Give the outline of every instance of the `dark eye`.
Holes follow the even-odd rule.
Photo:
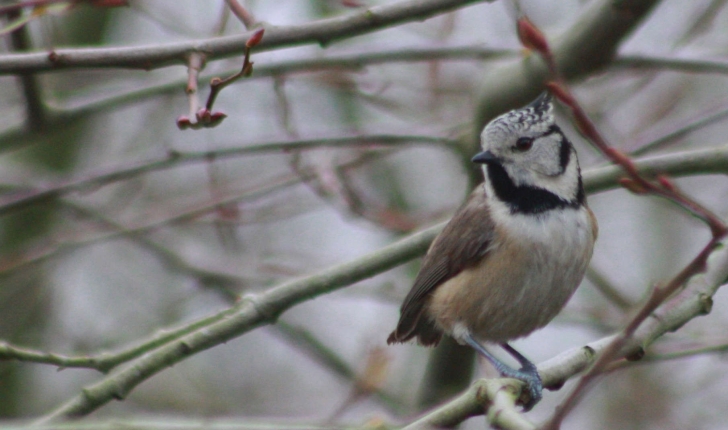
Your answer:
[[[530,137],[520,137],[516,142],[515,149],[518,151],[524,152],[530,150],[533,144],[534,139]]]

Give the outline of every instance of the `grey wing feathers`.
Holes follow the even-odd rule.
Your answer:
[[[388,338],[388,343],[404,342],[416,336],[423,345],[435,345],[442,335],[428,318],[423,318],[423,314],[428,297],[439,285],[455,276],[463,270],[481,261],[487,254],[492,242],[494,230],[486,203],[486,197],[482,187],[478,187],[463,206],[459,209],[434,242],[424,260],[423,265],[410,291],[403,302],[400,319],[396,329]]]

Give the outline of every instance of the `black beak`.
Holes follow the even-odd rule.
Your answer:
[[[490,151],[485,151],[477,154],[473,157],[471,161],[475,163],[484,164],[490,164],[498,162],[498,158]]]

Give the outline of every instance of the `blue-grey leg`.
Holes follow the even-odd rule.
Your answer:
[[[524,410],[528,411],[537,403],[541,400],[543,387],[542,382],[535,365],[505,342],[500,345],[521,364],[521,368],[517,370],[512,368],[501,361],[489,352],[469,334],[465,339],[466,343],[494,365],[497,371],[504,377],[517,379],[523,381],[526,385],[530,395],[530,400],[524,406]]]

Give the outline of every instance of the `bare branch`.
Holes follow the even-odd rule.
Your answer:
[[[86,415],[115,399],[123,399],[140,383],[166,368],[192,355],[244,334],[262,325],[273,323],[279,315],[294,305],[370,277],[399,265],[423,253],[443,226],[438,225],[406,238],[366,256],[301,279],[288,282],[258,294],[244,297],[236,306],[209,317],[209,324],[134,360],[116,370],[100,381],[83,389],[81,394],[73,398],[41,419],[41,423]]]
[[[510,379],[479,379],[465,392],[456,398],[418,420],[403,428],[403,430],[411,430],[455,427],[470,417],[483,415],[486,410],[488,414],[488,423],[493,427],[506,430],[527,430],[536,429],[535,425],[528,421],[517,409],[515,404],[520,392],[518,381]]]
[[[519,50],[468,45],[447,47],[413,47],[401,49],[335,55],[319,58],[308,58],[256,65],[255,72],[249,79],[273,78],[292,73],[316,73],[323,70],[340,69],[356,71],[368,66],[392,63],[446,60],[454,61],[465,60],[479,61],[511,57],[516,58],[520,55]],[[161,94],[176,92],[186,81],[176,80],[93,100],[75,102],[75,106],[61,109],[49,109],[49,121],[68,122],[76,118],[93,113],[97,113],[129,104],[143,101]],[[668,57],[639,56],[641,60],[661,70],[688,71],[694,73],[728,72],[723,61],[716,59],[675,59]],[[650,139],[650,143],[637,143],[635,154],[643,154],[667,141],[710,124],[724,116],[726,112],[721,112],[681,127],[673,133]],[[7,149],[22,141],[21,136],[25,131],[18,129],[9,129],[0,134],[0,148]],[[617,68],[628,68],[633,56],[616,57],[611,64]],[[209,82],[216,74],[207,73],[200,76],[200,82]],[[196,111],[186,116],[187,119],[193,118]],[[236,70],[229,70],[226,74],[233,74]]]
[[[121,427],[137,430],[259,430],[269,429],[282,430],[361,430],[362,426],[340,425],[335,426],[315,423],[292,423],[288,420],[282,419],[251,419],[247,417],[185,417],[159,414],[155,416],[151,413],[144,417],[132,416],[121,419],[117,418],[99,419],[93,419],[50,425],[43,425],[39,426],[26,421],[14,420],[12,424],[2,424],[1,430],[117,430]]]
[[[670,143],[692,132],[715,123],[727,117],[728,117],[728,107],[724,104],[719,107],[714,107],[708,110],[697,117],[685,123],[679,124],[670,124],[669,130],[661,132],[659,136],[646,139],[646,141],[633,143],[630,147],[637,148],[629,153],[632,155],[642,155],[660,149],[662,149]]]
[[[225,113],[218,111],[213,111],[213,104],[220,91],[230,84],[243,77],[246,78],[252,76],[254,63],[250,61],[250,57],[252,48],[258,45],[262,39],[265,30],[262,28],[255,31],[245,45],[243,64],[241,70],[226,78],[213,77],[210,81],[210,92],[204,108],[194,111],[195,122],[189,121],[193,114],[191,113],[189,118],[185,117],[178,118],[177,124],[180,129],[187,129],[212,128],[218,126],[226,117]]]
[[[242,54],[246,43],[253,34],[252,30],[241,35],[212,38],[194,41],[129,47],[58,49],[53,51],[28,54],[11,54],[0,56],[0,74],[18,74],[74,68],[127,68],[148,70],[175,64],[184,64],[189,54],[193,52],[203,52],[210,61]],[[404,0],[389,5],[372,7],[340,17],[325,19],[310,23],[283,27],[266,26],[266,38],[255,48],[260,52],[284,47],[315,43],[323,47],[335,41],[353,37],[405,22],[418,21],[484,0]]]
[[[164,157],[134,164],[130,166],[92,174],[73,180],[34,191],[19,192],[15,195],[0,200],[0,215],[33,204],[58,197],[65,194],[81,190],[89,186],[96,186],[115,182],[153,171],[168,169],[184,165],[189,163],[206,162],[211,158],[221,158],[236,157],[255,154],[327,147],[375,147],[398,146],[405,144],[423,144],[442,145],[446,147],[454,147],[457,142],[449,139],[429,136],[381,135],[370,135],[339,138],[315,139],[270,143],[202,152],[172,152]]]

